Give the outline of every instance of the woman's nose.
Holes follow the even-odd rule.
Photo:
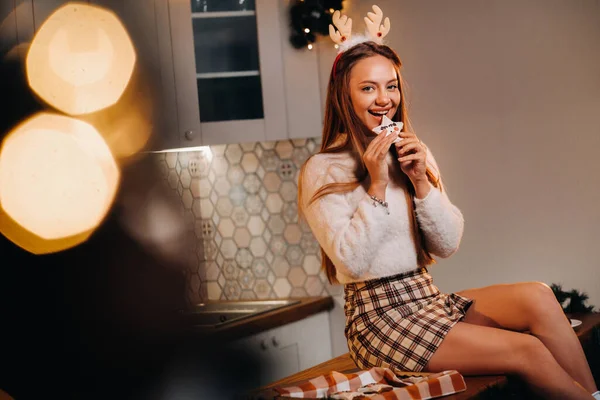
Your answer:
[[[376,104],[379,105],[386,105],[390,102],[388,94],[386,91],[379,91],[376,100]]]

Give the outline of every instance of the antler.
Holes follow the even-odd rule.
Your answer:
[[[371,37],[376,40],[382,39],[384,37],[389,33],[391,25],[388,17],[385,18],[383,25],[380,25],[383,19],[383,11],[376,5],[372,6],[374,13],[369,11],[364,19],[368,30]]]
[[[336,10],[332,17],[332,21],[337,29],[337,32],[333,25],[329,24],[329,33],[332,40],[339,45],[340,45],[347,40],[349,40],[351,36],[352,20],[346,16],[341,14],[339,10]]]

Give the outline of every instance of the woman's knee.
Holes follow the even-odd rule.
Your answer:
[[[555,313],[562,312],[562,309],[550,287],[544,283],[540,282],[526,282],[519,284],[522,295],[523,306],[526,307],[527,311],[534,315],[547,315],[549,311]]]

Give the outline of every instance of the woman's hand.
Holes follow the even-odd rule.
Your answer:
[[[397,152],[399,156],[398,160],[400,163],[401,169],[410,179],[414,186],[427,181],[426,168],[426,164],[427,152],[425,147],[413,132],[401,132],[399,136],[403,139],[395,144]]]
[[[370,176],[371,180],[371,188],[368,192],[383,200],[385,195],[385,189],[389,181],[389,169],[386,161],[386,157],[393,142],[398,136],[394,134],[387,135],[387,130],[384,130],[376,137],[371,141],[363,155],[363,160]]]

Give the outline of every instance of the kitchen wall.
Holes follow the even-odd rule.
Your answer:
[[[156,155],[162,175],[172,189],[180,195],[187,218],[193,218],[194,232],[198,241],[197,264],[192,266],[189,275],[188,296],[194,302],[209,300],[265,299],[316,296],[340,293],[341,287],[329,285],[325,276],[320,270],[320,254],[318,245],[307,225],[298,217],[297,202],[297,177],[302,163],[319,148],[320,138],[211,146],[199,151],[161,153]]]
[[[388,41],[400,55],[409,89],[410,110],[417,133],[431,148],[440,166],[450,198],[463,212],[466,224],[460,251],[431,268],[436,283],[445,291],[503,283],[531,280],[562,283],[565,288],[583,290],[591,296],[588,303],[600,308],[600,286],[598,252],[600,236],[600,188],[597,175],[600,171],[600,123],[600,0],[454,0],[450,3],[431,0],[377,0],[392,25]],[[355,32],[362,29],[362,19],[374,1],[350,1]],[[325,77],[329,69],[323,68],[320,75]]]

